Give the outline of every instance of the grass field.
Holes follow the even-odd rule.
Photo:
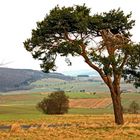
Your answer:
[[[17,119],[33,119],[42,117],[44,115],[36,109],[36,104],[41,101],[44,97],[47,97],[48,93],[30,93],[32,94],[27,93],[25,94],[5,95],[1,95],[0,98],[0,120]],[[90,115],[97,114],[113,114],[113,110],[112,105],[110,102],[109,105],[104,105],[104,102],[100,102],[110,98],[110,94],[106,93],[98,93],[94,95],[93,94],[77,92],[72,93],[68,92],[66,93],[69,97],[69,98],[77,102],[81,102],[81,100],[85,100],[84,102],[79,104],[77,103],[75,103],[77,104],[71,108],[70,107],[68,114],[92,114]],[[138,93],[125,93],[123,94],[122,95],[122,103],[124,108],[128,108],[130,104],[132,101],[136,101],[140,106],[140,94]],[[88,105],[89,103],[89,99],[91,100],[89,105],[93,105],[94,106],[90,106]],[[79,105],[82,106],[77,108],[76,105]],[[88,99],[87,102],[86,104],[86,99]],[[85,106],[87,105],[87,109]],[[100,103],[100,107],[99,105]]]
[[[66,92],[66,94],[74,104],[74,106],[70,108],[67,115],[45,115],[40,112],[36,109],[36,104],[42,100],[43,98],[48,96],[49,92],[38,87],[38,90],[37,88],[30,91],[14,92],[10,92],[6,94],[1,94],[0,96],[0,140],[66,140],[126,140],[140,140],[140,115],[132,115],[124,114],[125,120],[125,124],[122,126],[117,126],[114,124],[114,120],[112,104],[110,101],[110,94],[107,92],[98,92],[94,95],[93,92],[81,92],[77,91],[73,92]],[[131,102],[135,101],[140,104],[140,93],[125,93],[121,94],[122,102],[124,108],[128,108]],[[1,129],[4,126],[9,126],[8,129]],[[110,102],[107,105],[104,103],[108,101]],[[21,126],[29,127],[25,129]]]
[[[39,80],[37,81],[32,83],[31,86],[32,87],[34,87],[29,91],[32,92],[40,92],[61,90],[75,92],[79,92],[81,90],[85,90],[87,92],[93,92],[102,93],[107,92],[109,91],[105,84],[100,80],[98,79],[99,81],[80,80],[76,79],[78,80],[66,81],[60,79],[48,78],[49,79],[45,79]],[[131,90],[135,92],[136,90],[132,84],[121,83],[121,89],[126,90]],[[94,76],[93,78],[90,78],[94,80]],[[139,90],[140,92],[140,89]]]
[[[25,118],[24,120],[2,121],[1,120],[0,125],[11,126],[11,129],[0,130],[0,139],[3,140],[139,140],[140,138],[140,115],[136,116],[132,115],[125,115],[125,124],[122,126],[118,126],[113,123],[113,115],[58,115],[48,116],[48,115],[38,119],[26,120]],[[23,125],[30,126],[26,129],[22,128]]]

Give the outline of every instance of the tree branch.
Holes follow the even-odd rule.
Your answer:
[[[64,29],[64,35],[65,39],[71,42],[72,44],[74,40],[72,39],[68,36],[68,32]]]
[[[108,85],[108,80],[104,74],[102,70],[103,69],[101,69],[95,65],[90,61],[88,57],[85,49],[87,47],[83,44],[80,45],[80,46],[82,50],[81,56],[83,56],[83,58],[84,58],[86,63],[92,68],[98,72],[106,84]]]
[[[83,59],[84,58],[86,63],[92,68],[98,72],[105,83],[109,86],[110,86],[109,83],[111,79],[109,76],[104,75],[103,71],[101,70],[103,69],[101,69],[91,62],[88,57],[86,51],[86,46],[83,44],[79,45],[79,47],[81,47],[82,52],[81,55],[82,57],[83,55]],[[72,44],[74,40],[73,40],[69,37],[67,32],[66,31],[65,29],[64,31],[64,35],[66,40],[70,41]]]
[[[125,53],[125,54],[122,64],[121,64],[119,69],[122,70],[127,61],[128,57],[128,54]]]

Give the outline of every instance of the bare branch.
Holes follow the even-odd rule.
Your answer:
[[[81,54],[85,60],[86,63],[92,68],[98,72],[106,84],[108,85],[108,81],[102,70],[103,69],[101,69],[91,62],[88,57],[85,49],[86,47],[83,43],[81,46],[80,44],[82,51],[82,53]]]

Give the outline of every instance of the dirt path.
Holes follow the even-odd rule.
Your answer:
[[[112,104],[112,102],[110,98],[105,98],[101,99],[70,99],[70,103],[69,104],[70,108],[104,108],[111,104]]]

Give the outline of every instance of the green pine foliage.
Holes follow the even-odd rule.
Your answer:
[[[91,15],[91,9],[87,8],[85,5],[81,6],[77,6],[70,7],[63,7],[61,8],[58,6],[51,10],[41,22],[37,22],[37,28],[32,30],[32,37],[24,42],[24,45],[27,51],[31,52],[34,58],[42,61],[41,67],[44,72],[48,72],[57,68],[55,62],[59,55],[66,57],[70,55],[74,56],[78,56],[82,55],[82,51],[80,45],[84,44],[85,46],[89,46],[89,48],[93,48],[92,44],[94,38],[101,37],[100,30],[105,29],[110,29],[113,34],[117,34],[117,33],[125,35],[126,37],[130,37],[131,35],[129,30],[134,26],[135,22],[134,20],[131,20],[131,13],[125,15],[123,11],[120,9],[115,10],[115,9],[108,12],[101,13],[99,14],[95,14]],[[114,58],[108,57],[110,56],[105,56],[95,52],[96,51],[87,50],[87,55],[92,63],[96,63],[99,67],[103,69],[105,74],[112,74],[112,69],[108,67],[108,62],[112,63],[117,64],[116,71],[120,71],[119,68],[119,64],[121,64],[123,60],[123,53],[126,53],[126,49],[121,51],[121,48]],[[75,38],[69,41],[68,36],[73,38]],[[100,45],[95,47],[99,48],[98,47],[101,45],[99,41]]]

